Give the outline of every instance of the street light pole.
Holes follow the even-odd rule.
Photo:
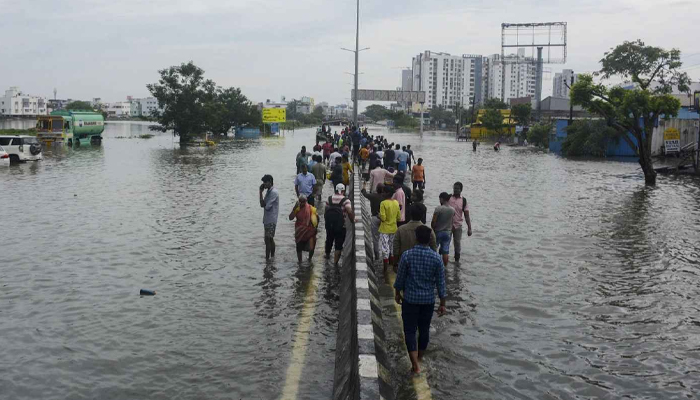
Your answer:
[[[356,28],[356,38],[355,61],[355,65],[354,88],[355,92],[354,101],[353,120],[356,128],[358,125],[358,81],[359,73],[358,75],[359,59],[359,0],[357,0],[357,5]]]

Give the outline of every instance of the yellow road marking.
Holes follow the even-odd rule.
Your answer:
[[[411,380],[418,400],[432,400],[432,394],[426,378],[425,370],[419,376],[414,375]],[[401,306],[393,300],[393,304],[396,311],[396,316],[399,321],[400,326],[404,326],[401,315]],[[388,274],[390,285],[393,288],[396,277],[395,273],[390,269]],[[400,334],[405,344],[405,336],[402,329]],[[408,353],[405,351],[405,357],[408,357]]]
[[[282,400],[293,400],[297,398],[298,390],[305,359],[307,344],[309,339],[310,329],[316,305],[317,279],[316,273],[317,269],[313,267],[313,269],[307,286],[298,326],[295,333],[290,364],[287,370],[285,382],[281,397]]]

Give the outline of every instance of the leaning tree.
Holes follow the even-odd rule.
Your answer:
[[[605,54],[601,61],[602,69],[594,74],[604,79],[619,78],[632,84],[632,89],[619,86],[610,87],[594,82],[592,75],[583,75],[573,86],[571,92],[571,101],[604,118],[609,126],[613,127],[637,154],[647,185],[656,185],[656,174],[651,156],[651,146],[653,130],[660,117],[669,118],[677,115],[681,102],[669,94],[675,89],[681,92],[688,91],[690,80],[686,72],[681,72],[681,52],[676,49],[667,50],[657,47],[647,46],[640,40],[631,42],[625,42]]]

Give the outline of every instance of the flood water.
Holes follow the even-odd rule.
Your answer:
[[[306,293],[313,289],[316,297],[299,379],[298,398],[328,400],[332,392],[337,316],[337,270],[325,265],[319,250],[313,264],[296,262],[293,223],[286,219],[294,203],[295,154],[302,144],[313,145],[311,129],[279,138],[231,142],[212,148],[180,149],[168,133],[149,139],[134,138],[149,131],[147,125],[135,123],[107,123],[102,147],[47,152],[42,162],[15,166],[0,172],[0,202],[7,211],[0,216],[2,252],[0,276],[0,399],[124,399],[145,398],[168,399],[275,399],[282,393],[290,364],[294,338]],[[276,261],[265,263],[262,212],[258,202],[258,190],[264,173],[273,173],[280,195]],[[139,296],[140,288],[156,289],[156,297]],[[309,288],[312,275],[316,286]]]
[[[452,134],[428,133],[423,135],[390,133],[390,141],[412,144],[417,156],[425,158],[428,216],[430,220],[441,191],[451,192],[453,182],[461,181],[465,188],[463,194],[469,201],[474,236],[464,236],[460,264],[450,263],[447,268],[448,316],[432,319],[435,330],[424,366],[434,399],[676,399],[700,397],[700,187],[700,179],[660,176],[656,188],[646,188],[637,162],[568,160],[532,149],[503,147],[498,154],[485,143],[474,154],[471,143],[456,143]],[[410,388],[398,387],[400,397],[410,398]],[[390,343],[392,353],[403,350],[402,342]],[[397,382],[409,381],[399,374]]]
[[[6,211],[0,218],[3,251],[0,271],[0,397],[13,399],[90,398],[112,399],[153,398],[218,398],[271,399],[280,397],[287,377],[299,316],[312,280],[317,283],[313,317],[300,374],[299,399],[327,399],[331,397],[337,318],[337,271],[319,259],[297,265],[293,244],[293,223],[286,218],[293,204],[294,156],[302,144],[312,146],[314,130],[299,130],[284,137],[226,143],[213,148],[180,149],[169,134],[138,140],[148,126],[134,123],[108,123],[102,147],[48,152],[41,163],[25,164],[0,171],[0,201]],[[388,133],[391,141],[410,144],[426,166],[428,219],[437,205],[439,191],[450,191],[454,181],[463,181],[470,206],[474,235],[464,239],[461,263],[447,265],[449,315],[432,320],[435,328],[424,368],[434,399],[653,399],[698,398],[700,383],[700,181],[689,177],[660,177],[656,188],[645,188],[638,164],[633,162],[568,160],[531,149],[503,147],[498,154],[484,144],[473,154],[470,143],[457,143],[449,133]],[[272,172],[281,197],[276,261],[264,262],[262,214],[256,197],[261,175]],[[140,287],[158,290],[155,297],[139,297]],[[404,348],[394,341],[388,347],[398,355]],[[412,397],[407,387],[397,387],[399,396]]]

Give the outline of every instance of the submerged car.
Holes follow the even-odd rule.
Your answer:
[[[33,161],[38,161],[43,159],[41,145],[36,137],[23,135],[2,135],[0,138],[0,146],[2,146],[9,156],[10,162],[14,164],[22,162]]]
[[[2,146],[0,146],[0,167],[9,166],[10,164],[9,154],[6,152]]]

